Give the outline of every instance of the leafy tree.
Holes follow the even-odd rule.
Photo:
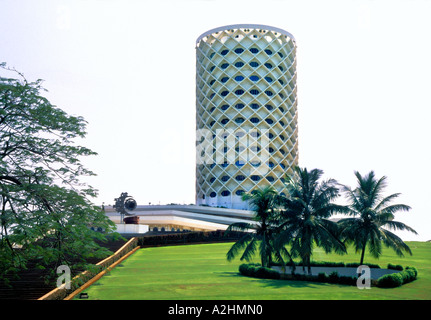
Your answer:
[[[353,243],[357,252],[361,251],[360,264],[363,264],[366,247],[368,244],[370,253],[373,257],[377,258],[381,255],[382,241],[387,247],[391,247],[399,256],[403,256],[403,251],[412,254],[410,248],[397,236],[385,228],[396,230],[406,230],[416,234],[416,231],[403,223],[394,220],[394,213],[398,211],[409,211],[410,207],[404,204],[391,204],[392,201],[398,197],[401,193],[397,193],[384,197],[383,194],[384,189],[387,185],[385,176],[377,180],[373,170],[363,177],[359,172],[355,172],[358,186],[353,190],[345,185],[344,189],[350,202],[347,214],[353,217],[349,218],[341,219],[338,223],[342,230],[342,237],[348,242]]]
[[[295,167],[293,176],[287,176],[285,182],[287,190],[287,195],[284,200],[283,207],[283,214],[280,226],[281,230],[277,242],[277,247],[280,248],[290,243],[291,247],[290,254],[294,257],[300,257],[302,260],[303,268],[308,265],[308,272],[311,273],[311,258],[313,249],[315,245],[321,247],[328,253],[333,250],[338,253],[346,253],[346,249],[343,243],[339,240],[337,224],[329,219],[332,214],[345,212],[346,208],[333,202],[339,195],[338,183],[333,179],[320,182],[323,172],[321,169],[314,169],[309,171],[305,168]]]
[[[244,251],[240,259],[250,261],[258,249],[261,260],[261,264],[264,268],[270,266],[273,254],[278,261],[283,261],[283,254],[289,256],[287,250],[281,251],[275,249],[274,240],[277,232],[278,222],[278,214],[276,208],[279,201],[279,197],[276,191],[271,187],[266,187],[261,190],[255,190],[251,193],[246,193],[242,196],[244,201],[248,201],[255,213],[254,219],[257,223],[234,223],[229,226],[226,231],[228,233],[231,231],[254,231],[248,232],[231,247],[227,254],[228,261],[233,260],[242,249]]]
[[[29,260],[36,261],[37,265],[42,268],[64,264],[78,268],[88,257],[101,257],[107,254],[106,250],[97,245],[96,240],[105,240],[105,235],[90,228],[97,227],[105,229],[109,234],[113,229],[114,225],[99,208],[93,205],[89,199],[97,194],[94,188],[79,181],[82,176],[90,176],[95,174],[83,166],[79,158],[97,154],[89,149],[75,144],[73,139],[85,137],[86,123],[83,118],[69,115],[49,102],[40,92],[44,91],[41,85],[42,81],[28,82],[22,74],[8,68],[5,63],[0,63],[0,71],[13,74],[17,78],[12,78],[0,76],[0,279],[7,274],[25,267]]]

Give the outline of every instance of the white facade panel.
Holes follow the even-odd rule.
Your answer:
[[[259,25],[233,25],[214,29],[203,34],[198,38],[196,46],[196,127],[197,131],[196,144],[196,204],[241,209],[247,209],[246,205],[241,199],[241,194],[271,184],[279,193],[284,190],[283,177],[292,172],[292,167],[298,164],[296,74],[296,47],[295,40],[291,34],[281,29]]]

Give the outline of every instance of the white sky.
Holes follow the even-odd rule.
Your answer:
[[[431,240],[430,184],[431,176],[430,126],[431,106],[431,1],[427,0],[363,0],[315,1],[171,0],[136,1],[126,0],[75,0],[71,1],[19,0],[0,0],[0,60],[24,73],[28,80],[43,79],[49,100],[70,114],[83,116],[88,122],[88,136],[79,143],[98,152],[98,156],[83,160],[86,166],[99,174],[88,181],[100,191],[95,203],[111,204],[122,192],[128,192],[140,204],[195,203],[195,41],[200,34],[215,27],[242,23],[265,24],[283,29],[293,34],[297,42],[298,103],[299,119],[299,162],[302,167],[323,169],[326,176],[353,187],[355,183],[354,169],[364,174],[373,169],[378,177],[386,175],[389,183],[387,193],[402,192],[399,202],[412,206],[411,212],[397,214],[396,219],[409,225],[419,232],[419,238],[409,233],[401,234],[404,240]]]

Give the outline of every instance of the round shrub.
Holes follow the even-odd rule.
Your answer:
[[[406,269],[407,270],[411,270],[414,272],[415,280],[417,277],[417,273],[418,275],[417,269],[414,267],[407,266]]]
[[[392,274],[387,274],[379,278],[377,282],[377,286],[383,288],[393,288],[401,286],[403,283],[403,276],[399,273],[394,273]]]
[[[241,264],[239,268],[240,273],[246,276],[255,276],[256,271],[257,267],[257,265],[255,264]]]
[[[403,285],[404,283],[408,283],[410,282],[416,280],[417,276],[417,269],[413,267],[409,267],[407,266],[405,270],[402,272],[401,273],[403,277]]]
[[[416,278],[415,273],[412,269],[407,269],[401,273],[403,273],[403,284],[406,283],[413,281]]]
[[[417,276],[417,270],[416,268],[407,266],[404,270],[398,273],[388,274],[381,277],[377,280],[377,286],[379,287],[386,288],[390,288],[397,287],[410,282],[416,280]]]

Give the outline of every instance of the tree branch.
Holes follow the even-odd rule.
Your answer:
[[[9,181],[15,183],[17,185],[22,185],[22,184],[17,178],[9,176],[0,176],[0,181],[3,180]]]

